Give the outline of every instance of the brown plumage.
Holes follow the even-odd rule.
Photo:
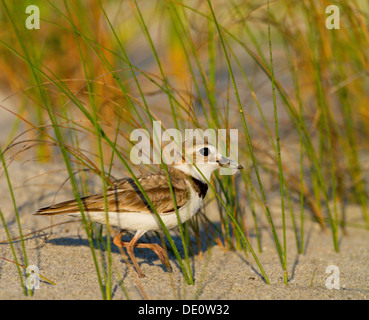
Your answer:
[[[153,212],[150,206],[132,178],[126,178],[118,181],[107,190],[107,204],[109,212]],[[175,211],[165,170],[161,170],[157,172],[144,175],[138,179],[149,198],[158,212],[162,214]],[[202,198],[206,195],[207,185],[195,179],[172,167],[168,167],[168,170],[178,209],[185,205],[189,197],[186,181],[189,181],[194,189]],[[81,212],[77,200],[70,200],[39,209],[35,215],[48,215],[71,214]],[[103,193],[84,197],[81,198],[84,211],[105,212],[105,202]]]

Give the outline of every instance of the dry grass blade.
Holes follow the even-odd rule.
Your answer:
[[[49,283],[53,285],[55,285],[57,284],[52,281],[48,279],[42,275],[38,273],[37,273],[32,270],[31,272],[37,275],[41,278],[48,282]],[[11,260],[7,259],[3,257],[0,257],[0,259],[4,260],[5,261],[10,262],[19,266],[26,270],[27,270],[27,267],[21,264],[15,262]]]

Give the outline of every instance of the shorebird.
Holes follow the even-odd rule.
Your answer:
[[[134,247],[141,248],[148,248],[153,250],[163,264],[170,271],[172,270],[167,253],[162,247],[155,243],[138,243],[139,238],[148,231],[161,231],[161,226],[157,217],[132,178],[124,178],[115,182],[106,192],[109,224],[121,230],[118,235],[114,238],[113,243],[119,247],[125,247],[139,277],[143,278],[145,276],[138,264],[133,251]],[[189,147],[184,148],[185,153],[172,165],[167,167],[174,194],[179,216],[182,223],[188,220],[198,212],[208,189],[208,185],[212,172],[218,168],[225,167],[236,169],[244,168],[234,160],[222,156],[215,147],[206,142],[196,143]],[[179,225],[165,169],[138,177],[139,182],[161,218],[167,229],[171,229]],[[105,202],[103,193],[80,198],[85,214],[88,220],[97,222],[106,225]],[[76,217],[82,217],[77,200],[70,200],[39,209],[34,215],[70,215]],[[120,239],[126,231],[134,231],[135,235],[130,242],[124,242]],[[192,156],[192,161],[187,161],[188,154]]]

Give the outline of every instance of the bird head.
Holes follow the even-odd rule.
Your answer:
[[[209,181],[212,172],[220,168],[239,169],[243,169],[243,167],[236,161],[226,157],[221,154],[214,145],[210,144],[206,139],[202,141],[194,140],[192,144],[185,140],[182,145],[182,152],[180,156],[178,156],[174,164],[174,167],[186,173],[203,182]]]

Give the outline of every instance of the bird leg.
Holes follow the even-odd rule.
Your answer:
[[[121,247],[126,247],[127,252],[133,263],[137,273],[140,278],[142,278],[146,277],[145,275],[140,268],[134,255],[133,250],[134,246],[138,244],[136,243],[143,233],[138,231],[137,231],[135,235],[130,242],[125,242],[121,241],[121,238],[125,231],[121,230],[119,234],[114,238],[113,242],[116,246]]]
[[[141,231],[137,231],[135,235],[130,242],[125,242],[121,241],[121,238],[124,233],[123,229],[118,235],[114,238],[113,243],[119,247],[126,247],[128,253],[140,278],[146,277],[140,268],[134,255],[133,250],[134,247],[141,248],[147,248],[153,250],[160,260],[162,264],[166,266],[169,271],[172,271],[172,268],[170,264],[168,256],[165,251],[162,247],[155,243],[154,244],[148,243],[136,243],[143,234]]]
[[[137,242],[136,247],[141,248],[147,248],[153,250],[153,251],[158,257],[162,263],[168,270],[168,271],[172,272],[172,268],[170,264],[168,256],[166,252],[161,246],[156,243],[138,243]]]

